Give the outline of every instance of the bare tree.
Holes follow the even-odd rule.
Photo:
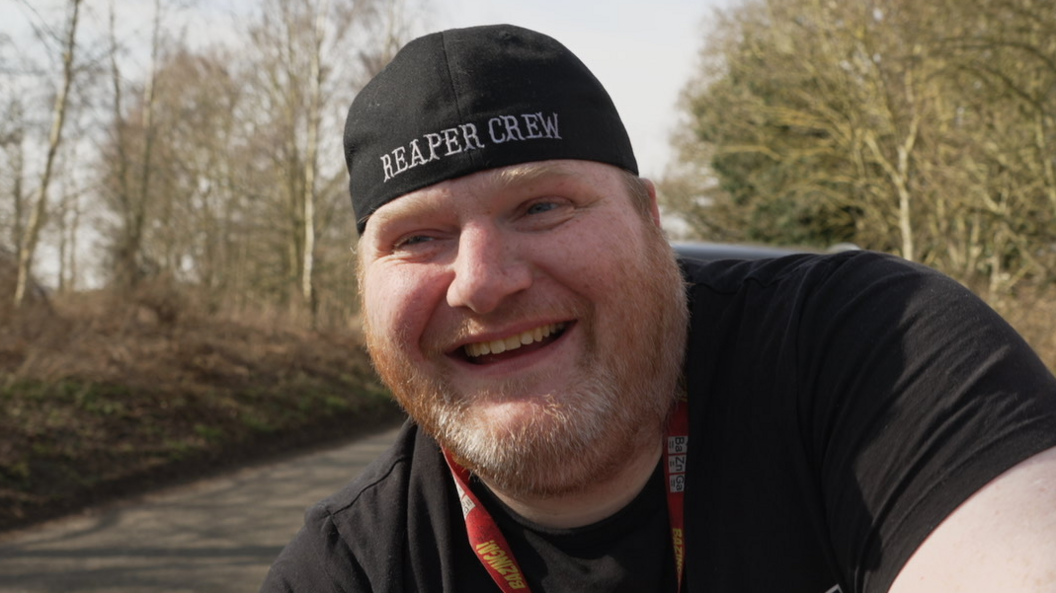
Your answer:
[[[5,158],[3,173],[0,180],[6,182],[1,189],[10,199],[11,208],[9,219],[11,223],[10,228],[5,228],[5,240],[10,240],[10,251],[15,254],[14,260],[17,261],[23,235],[23,221],[25,220],[26,190],[24,186],[25,168],[25,116],[20,99],[16,97],[7,105],[0,122],[0,146]]]
[[[348,0],[298,0],[290,2],[266,1],[259,21],[249,30],[257,58],[250,84],[259,90],[251,94],[260,101],[257,142],[262,152],[273,161],[267,172],[273,178],[259,193],[268,197],[269,222],[283,242],[275,244],[275,253],[282,255],[272,269],[281,270],[288,287],[296,287],[300,299],[313,311],[316,307],[315,279],[320,231],[320,197],[328,205],[343,186],[343,173],[333,135],[324,147],[320,133],[321,126],[341,126],[334,114],[341,114],[368,70],[382,67],[402,40],[397,37],[404,30],[399,2],[355,2]]]
[[[323,0],[317,11],[310,46],[307,107],[308,108],[305,145],[303,213],[304,227],[304,242],[301,287],[302,297],[314,312],[317,306],[313,283],[316,232],[315,224],[316,177],[318,166],[319,142],[319,130],[321,118],[323,71],[321,65],[324,37],[326,32],[325,21],[328,11],[328,0]]]
[[[240,307],[251,303],[289,306],[312,314],[347,315],[355,308],[354,277],[348,268],[351,220],[339,133],[346,108],[369,73],[383,66],[410,32],[403,22],[402,0],[297,0],[289,2],[267,0],[257,13],[245,18],[247,42],[226,48],[193,49],[175,39],[163,42],[149,79],[141,83],[142,92],[131,93],[122,75],[113,34],[110,69],[114,106],[102,152],[101,195],[112,217],[110,259],[119,271],[121,260],[134,265],[129,271],[163,274],[199,288],[209,306]],[[165,139],[146,151],[150,134]],[[150,162],[149,179],[140,174],[142,165]],[[129,245],[136,245],[136,258],[127,258]]]
[[[64,165],[65,171],[60,177],[61,196],[57,213],[58,225],[58,254],[57,291],[62,294],[72,291],[76,285],[77,273],[77,236],[80,224],[80,192],[77,186],[76,177],[73,173],[78,166],[76,147],[67,152]]]
[[[110,64],[113,100],[113,152],[114,165],[111,173],[115,179],[110,188],[120,221],[112,254],[113,277],[116,285],[126,290],[136,287],[143,273],[141,262],[141,250],[153,196],[152,179],[154,146],[157,133],[154,117],[161,33],[162,6],[160,0],[155,0],[150,49],[150,58],[141,98],[135,105],[138,115],[136,143],[130,135],[131,128],[126,120],[122,76],[118,59],[120,52],[115,25],[116,13],[114,4],[111,0],[109,16],[110,30]]]
[[[70,0],[69,8],[70,16],[64,40],[65,44],[63,56],[63,79],[54,102],[52,124],[44,167],[34,200],[33,209],[20,247],[16,287],[14,297],[15,306],[22,306],[32,270],[32,264],[41,230],[46,220],[48,191],[57,154],[62,141],[62,133],[67,113],[68,97],[74,82],[74,68],[77,24],[81,0]]]

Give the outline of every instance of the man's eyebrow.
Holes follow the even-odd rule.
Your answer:
[[[384,205],[372,214],[372,222],[380,223],[415,215],[428,210],[428,206],[416,200],[406,200],[396,199]]]
[[[517,184],[526,183],[549,177],[568,177],[576,175],[573,170],[559,163],[529,163],[504,169],[498,173],[499,181],[506,187]]]

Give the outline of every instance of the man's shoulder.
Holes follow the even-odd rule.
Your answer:
[[[732,259],[705,261],[688,258],[679,259],[683,274],[690,287],[721,293],[739,292],[747,285],[766,287],[783,284],[824,283],[836,275],[869,278],[901,274],[936,274],[933,270],[888,254],[863,250],[849,250],[835,253],[797,253],[778,257],[754,259]]]
[[[438,446],[412,422],[408,421],[400,430],[393,445],[373,461],[356,477],[335,493],[315,505],[309,512],[309,516],[328,517],[335,522],[359,524],[385,522],[392,520],[394,515],[405,513],[408,504],[416,485],[427,479],[439,470],[438,461],[442,461]]]
[[[408,561],[419,565],[435,556],[439,547],[434,533],[458,506],[450,491],[450,478],[445,479],[446,466],[437,444],[409,421],[399,432],[394,444],[345,486],[307,511],[303,527],[283,551],[272,568],[263,591],[284,591],[301,590],[324,591],[372,589],[376,583],[388,583],[390,590],[403,590],[404,569]]]

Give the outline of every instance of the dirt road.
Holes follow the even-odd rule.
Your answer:
[[[244,469],[229,475],[171,489],[0,538],[0,593],[88,592],[109,593],[256,593],[273,559],[301,525],[304,510],[345,483],[388,446],[396,432],[394,428],[341,447]]]

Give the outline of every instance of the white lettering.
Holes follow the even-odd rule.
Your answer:
[[[552,119],[548,120],[545,116],[540,115],[547,138],[561,139],[559,132],[558,119],[558,115],[555,111],[552,115]]]
[[[427,162],[422,153],[419,146],[419,139],[415,139],[410,143],[411,151],[411,159],[409,169],[423,164]]]
[[[523,114],[522,119],[524,120],[525,126],[528,132],[527,139],[534,139],[542,137],[542,134],[539,128],[538,119],[541,119],[541,114]]]
[[[449,156],[453,154],[461,153],[463,149],[459,143],[458,134],[457,135],[458,130],[454,128],[449,128],[442,131],[444,138],[447,151],[444,156]]]
[[[471,150],[483,149],[487,146],[480,137],[477,125],[473,123],[464,123],[453,127],[425,134],[380,156],[385,182],[409,170],[452,155]],[[547,116],[541,112],[516,115],[505,114],[493,117],[487,120],[488,136],[493,144],[547,138],[560,140],[558,114],[554,112]],[[428,156],[423,146],[423,140],[428,149]]]
[[[381,159],[384,173],[384,181],[387,181],[392,178],[395,174],[392,168],[391,159],[389,154],[381,155]]]
[[[501,116],[505,125],[509,139],[524,140],[524,138],[520,131],[516,117],[509,115]]]
[[[504,143],[507,139],[505,135],[501,137],[496,135],[496,124],[501,124],[501,119],[497,117],[489,119],[488,123],[489,135],[494,143],[499,144]]]
[[[477,128],[473,123],[460,125],[467,151],[477,148],[484,148],[484,146],[479,139],[477,135]]]
[[[440,158],[436,152],[442,143],[442,137],[440,134],[432,133],[428,133],[424,135],[428,142],[430,153],[429,162]]]
[[[401,146],[392,151],[393,156],[396,164],[396,174],[400,174],[408,169],[405,157],[406,149]]]

